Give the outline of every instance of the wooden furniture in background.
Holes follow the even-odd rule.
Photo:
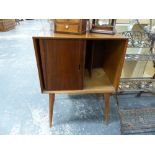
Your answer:
[[[105,117],[106,123],[108,122],[109,104],[110,95],[117,90],[119,83],[120,78],[125,56],[128,40],[120,35],[107,35],[101,34],[89,33],[87,34],[79,35],[57,34],[41,35],[33,37],[33,40],[38,68],[42,93],[49,93],[49,106],[50,128],[52,125],[52,119],[54,100],[55,93],[72,93],[76,94],[77,93],[81,94],[88,93],[103,93],[105,100]]]
[[[15,20],[13,19],[0,19],[0,31],[7,31],[15,28],[16,24]]]
[[[84,19],[55,19],[54,22],[54,27],[55,33],[64,33],[81,34],[86,33],[86,20]]]

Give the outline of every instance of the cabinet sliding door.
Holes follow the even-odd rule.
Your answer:
[[[40,45],[40,53],[42,64],[43,76],[45,88],[45,90],[51,91],[54,90],[74,90],[83,89],[83,83],[84,69],[85,49],[85,41],[83,40],[69,39],[40,39],[39,43]]]

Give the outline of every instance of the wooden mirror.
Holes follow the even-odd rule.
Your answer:
[[[111,34],[115,34],[116,32],[115,27],[116,23],[116,19],[92,19],[92,25],[91,32],[96,33],[100,33]]]

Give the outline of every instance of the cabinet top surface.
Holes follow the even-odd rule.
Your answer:
[[[60,38],[65,39],[89,39],[87,40],[92,39],[127,39],[127,38],[119,34],[112,35],[106,34],[92,33],[80,34],[82,35],[74,34],[70,34],[54,33],[49,31],[47,32],[48,31],[44,32],[46,31],[42,32],[35,36],[32,37],[35,38],[40,38],[55,39],[62,39]]]

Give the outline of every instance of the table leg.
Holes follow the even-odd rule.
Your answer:
[[[104,97],[105,107],[104,111],[105,115],[105,119],[107,125],[108,123],[108,117],[110,105],[110,93],[104,93]]]
[[[53,113],[54,102],[55,98],[55,94],[49,94],[49,124],[51,129],[52,125],[52,121]]]

